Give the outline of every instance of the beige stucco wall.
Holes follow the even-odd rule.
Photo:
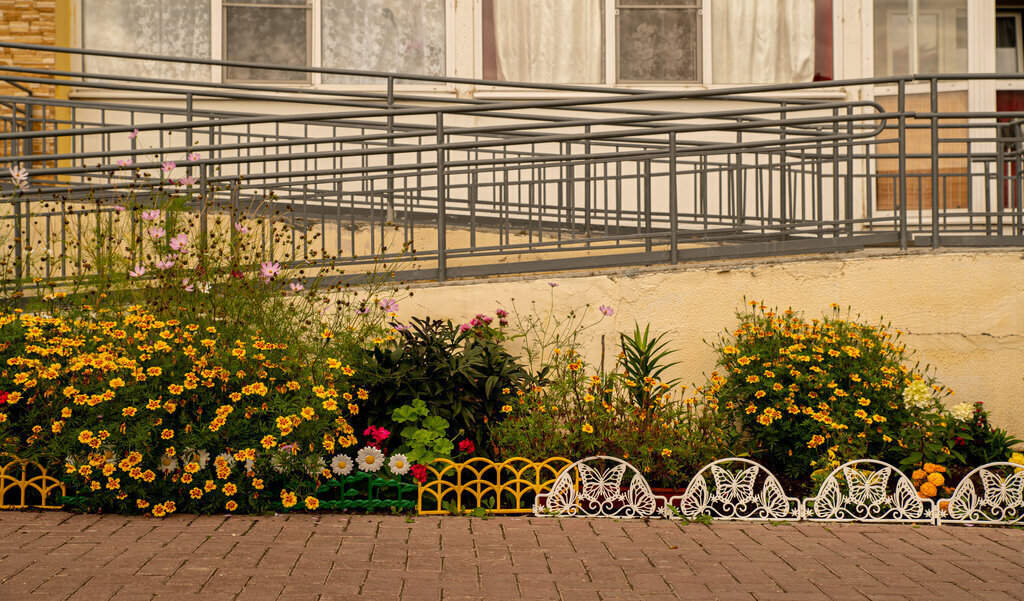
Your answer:
[[[589,324],[598,320],[597,305],[610,304],[617,312],[584,333],[584,350],[590,362],[600,361],[600,335],[607,335],[609,358],[617,352],[615,331],[632,329],[633,322],[650,323],[653,331],[668,331],[681,363],[674,372],[686,382],[704,382],[704,374],[714,368],[714,357],[706,341],[736,324],[734,313],[745,297],[783,308],[791,307],[812,316],[822,315],[833,301],[872,322],[883,317],[904,332],[908,348],[917,350],[915,358],[934,367],[940,380],[956,391],[952,402],[984,400],[996,424],[1024,438],[1024,255],[1021,250],[993,251],[914,251],[903,253],[885,251],[774,260],[692,264],[670,268],[573,275],[564,274],[413,287],[411,297],[402,301],[400,316],[428,316],[465,321],[480,311],[493,315],[495,307],[528,309],[533,301],[545,311],[553,300],[559,313],[591,303]],[[553,289],[546,282],[558,282]]]

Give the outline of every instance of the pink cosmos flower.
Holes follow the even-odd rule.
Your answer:
[[[240,222],[235,222],[234,226],[237,231],[242,234],[247,234],[250,230]]]
[[[194,287],[193,283],[190,282],[189,278],[184,278],[182,281],[182,285],[184,290],[188,292],[192,292],[194,291]]]
[[[166,235],[166,231],[163,227],[155,226],[147,230],[148,234],[153,238],[158,239],[163,237]]]
[[[122,212],[126,210],[126,207],[125,207],[121,205],[114,205],[113,207],[115,211],[120,212]]]
[[[292,282],[289,286],[292,291],[295,292],[300,292],[300,291],[304,290],[304,285],[302,283],[298,282]]]
[[[146,268],[142,265],[137,265],[134,269],[129,271],[129,276],[133,278],[137,278],[143,276],[146,272]]]
[[[187,176],[178,180],[178,185],[189,186],[193,185],[199,180],[195,176]]]
[[[198,152],[192,152],[187,155],[187,160],[192,161],[200,160],[201,156]]]
[[[167,270],[173,267],[175,263],[169,256],[168,258],[164,259],[157,260],[154,265],[161,270]]]
[[[379,305],[381,309],[388,313],[397,312],[399,307],[398,303],[393,299],[383,299],[378,301],[378,305]]]
[[[281,266],[279,262],[268,262],[270,261],[261,263],[261,275],[264,281],[268,281],[281,271]]]
[[[185,253],[186,252],[185,247],[188,242],[188,237],[185,233],[181,233],[169,240],[169,244],[173,251]]]
[[[128,138],[130,139],[134,139],[138,136],[139,132],[139,131],[136,127],[133,131],[128,134]]]
[[[146,221],[155,221],[160,219],[161,215],[161,212],[158,208],[153,210],[146,210],[141,213],[141,218]]]
[[[164,172],[168,173],[174,170],[177,164],[173,161],[166,161],[161,164],[161,168]]]
[[[559,285],[558,283],[554,282],[549,282],[548,285],[553,288],[554,287],[558,287]]]
[[[122,159],[117,161],[117,165],[121,167],[126,167],[131,166],[133,162],[131,158],[127,158],[129,159]]]
[[[11,166],[9,169],[10,174],[16,185],[21,191],[25,191],[29,188],[27,180],[28,176],[28,171],[19,166]]]
[[[614,309],[610,306],[604,305],[600,305],[599,310],[602,314],[606,316],[610,316],[614,315]]]

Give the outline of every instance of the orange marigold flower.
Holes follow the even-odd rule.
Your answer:
[[[937,487],[941,486],[945,483],[945,479],[942,474],[937,472],[933,472],[927,476],[927,481]]]
[[[922,469],[917,469],[912,474],[912,480],[918,481],[925,480],[928,474]]]
[[[936,496],[938,492],[936,486],[930,482],[926,482],[920,486],[919,495],[925,498],[932,498]]]

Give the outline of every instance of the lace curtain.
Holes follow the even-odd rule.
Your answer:
[[[603,29],[603,0],[493,0],[494,22],[494,44],[499,78],[508,81],[555,83],[595,83],[603,81]]]
[[[714,83],[729,84],[786,83],[811,81],[814,75],[815,63],[815,1],[810,0],[713,0],[712,5],[712,66]]]
[[[210,0],[82,0],[83,46],[90,49],[135,53],[157,54],[196,58],[211,58]],[[85,56],[83,66],[88,72],[185,80],[210,80],[210,67],[203,65],[190,65],[101,57]]]
[[[432,75],[445,75],[445,23],[444,0],[322,0],[322,63],[323,67]],[[384,83],[381,79],[352,77],[326,74],[322,77],[325,83]]]

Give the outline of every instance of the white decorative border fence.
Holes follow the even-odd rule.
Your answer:
[[[920,497],[910,479],[893,465],[874,459],[858,459],[839,466],[826,476],[815,495],[801,499],[787,496],[775,475],[762,465],[749,459],[732,457],[713,462],[697,472],[684,494],[669,497],[654,493],[641,472],[627,461],[612,456],[592,456],[572,463],[561,472],[548,493],[538,494],[534,507],[534,516],[696,519],[704,517],[727,520],[773,521],[881,522],[939,524],[1013,524],[1024,519],[1024,465],[1006,462],[995,462],[978,467],[965,476],[948,499],[933,500]]]

